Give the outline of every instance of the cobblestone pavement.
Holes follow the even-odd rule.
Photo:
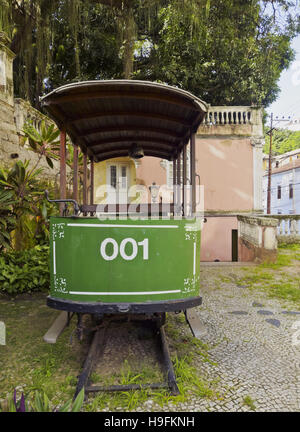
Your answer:
[[[251,291],[246,288],[235,283],[235,272],[238,268],[222,267],[204,267],[202,273],[203,286],[202,291],[203,305],[196,310],[205,328],[205,333],[201,340],[211,346],[209,352],[211,360],[216,364],[199,362],[199,369],[211,380],[219,378],[218,391],[222,397],[211,400],[194,398],[173,408],[171,404],[162,410],[166,411],[262,411],[266,412],[283,411],[300,411],[300,312],[289,308],[278,300],[268,299],[265,294]],[[214,281],[217,274],[232,277],[232,283],[214,285]],[[152,401],[148,401],[143,409],[160,410]],[[252,408],[245,403],[245,398],[253,402]],[[297,345],[297,327],[299,334],[299,341]]]

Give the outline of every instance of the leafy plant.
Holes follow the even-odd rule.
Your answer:
[[[80,412],[84,399],[84,387],[77,396],[73,403],[72,400],[67,401],[64,405],[58,408],[51,409],[49,399],[46,393],[42,393],[37,391],[36,390],[34,399],[31,404],[26,401],[23,392],[19,401],[17,401],[16,396],[16,390],[14,390],[14,396],[9,398],[7,402],[0,407],[0,412]]]
[[[18,160],[12,168],[0,169],[0,193],[4,196],[12,198],[3,210],[7,212],[7,206],[9,206],[9,215],[15,219],[14,231],[10,230],[11,235],[5,234],[6,223],[0,224],[0,232],[9,242],[13,244],[14,249],[19,250],[34,247],[38,241],[45,243],[49,237],[49,216],[57,213],[57,207],[47,202],[44,196],[44,190],[52,186],[37,178],[42,173],[42,169],[29,168],[29,161],[22,162]],[[0,196],[0,216],[1,214],[1,194]]]
[[[12,211],[15,200],[13,199],[13,195],[12,191],[9,191],[0,189],[0,251],[5,249],[7,250],[11,249],[11,237],[10,233],[15,229],[17,223],[16,218]]]
[[[23,128],[23,131],[25,135],[25,139],[23,143],[24,144],[28,142],[31,149],[32,150],[39,155],[38,164],[42,157],[45,157],[48,164],[50,168],[53,168],[53,163],[52,159],[59,159],[59,153],[58,155],[59,146],[59,142],[57,139],[60,133],[60,131],[52,124],[47,127],[45,121],[43,120],[40,127],[40,132],[29,122],[26,123]]]
[[[12,212],[16,218],[16,225],[14,239],[14,247],[18,250],[24,249],[24,243],[28,232],[27,221],[28,215],[33,214],[33,204],[38,198],[42,196],[42,191],[39,191],[37,176],[41,173],[42,169],[28,169],[29,161],[22,162],[18,160],[11,169],[0,169],[0,186],[2,190],[11,192],[14,202],[12,205]]]
[[[11,295],[15,295],[21,293],[37,291],[45,291],[49,289],[50,276],[49,275],[49,248],[46,246],[36,246],[34,248],[22,251],[12,251],[4,253],[0,255],[0,291]]]

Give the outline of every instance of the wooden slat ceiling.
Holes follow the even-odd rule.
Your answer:
[[[169,160],[173,159],[188,141],[191,133],[196,132],[207,110],[207,104],[190,93],[167,85],[144,81],[130,80],[101,80],[74,83],[63,86],[41,98],[41,103],[61,130],[66,130],[75,145],[79,145],[83,152],[96,162],[120,156],[126,156],[133,143],[137,144],[143,148],[145,156],[154,156]]]

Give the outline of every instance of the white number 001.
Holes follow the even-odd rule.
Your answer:
[[[119,253],[124,260],[129,261],[135,259],[138,253],[138,247],[141,246],[143,247],[143,259],[148,261],[149,255],[149,240],[145,239],[142,241],[137,243],[134,239],[130,238],[126,238],[120,243],[120,247],[115,239],[111,238],[107,238],[102,241],[100,248],[100,252],[103,259],[107,261],[111,261],[117,258]],[[108,244],[112,244],[113,250],[111,255],[106,254],[106,249]],[[128,255],[125,251],[126,245],[129,243],[132,247],[132,252]]]

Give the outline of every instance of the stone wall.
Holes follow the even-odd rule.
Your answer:
[[[13,73],[12,66],[15,55],[6,47],[0,36],[0,166],[11,166],[18,160],[24,161],[30,159],[30,166],[34,166],[39,156],[28,148],[20,145],[24,134],[22,130],[26,121],[30,120],[37,129],[43,119],[49,124],[52,123],[50,119],[31,106],[30,103],[23,100],[14,98],[13,77]],[[40,163],[39,167],[43,168],[43,176],[53,181],[57,182],[59,175],[59,163],[55,161],[53,170],[49,166],[43,158]]]
[[[12,154],[18,153],[19,142],[14,117],[13,78],[12,63],[15,56],[0,40],[0,164],[7,164],[12,160],[11,157]]]
[[[239,244],[239,261],[247,262],[248,261],[268,261],[275,262],[277,257],[277,229],[278,221],[275,219],[256,216],[248,216],[241,215],[237,216],[238,222]]]

